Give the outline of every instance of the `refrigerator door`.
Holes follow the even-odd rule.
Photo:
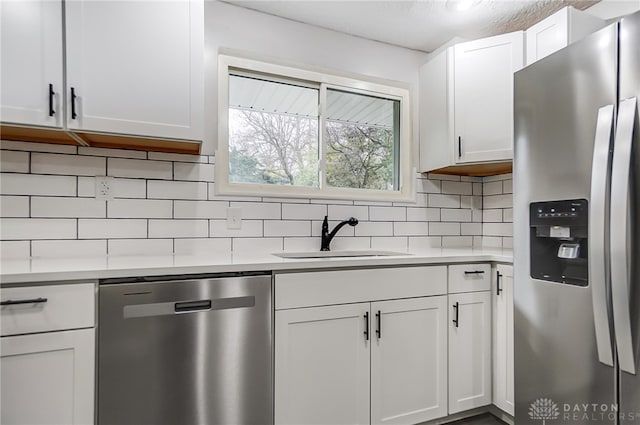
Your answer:
[[[515,330],[515,422],[519,425],[543,423],[547,418],[555,423],[583,423],[583,417],[574,417],[573,405],[580,404],[612,405],[615,401],[615,369],[600,362],[597,347],[591,282],[585,287],[539,280],[531,278],[531,242],[536,236],[535,229],[530,228],[530,202],[584,199],[591,201],[591,178],[596,128],[600,108],[607,105],[615,105],[617,100],[617,28],[614,24],[520,71],[515,74],[514,211]],[[615,424],[615,418],[603,418],[598,424]]]
[[[630,183],[629,205],[631,214],[628,223],[627,255],[630,266],[630,270],[627,292],[630,323],[628,323],[630,340],[617,342],[630,346],[631,352],[626,354],[628,362],[630,354],[636,371],[635,375],[624,371],[620,372],[620,424],[640,424],[640,270],[640,226],[638,222],[640,211],[640,132],[638,120],[638,102],[631,116],[632,123],[619,123],[618,126],[633,124],[632,139]],[[620,25],[620,99],[622,103],[634,97],[640,99],[640,49],[638,49],[638,40],[640,40],[640,13],[636,13],[622,19]]]

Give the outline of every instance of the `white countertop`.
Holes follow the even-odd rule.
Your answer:
[[[92,280],[108,278],[235,272],[260,271],[276,271],[331,268],[395,266],[402,265],[439,264],[469,262],[512,262],[512,250],[477,248],[435,248],[427,251],[411,252],[402,255],[379,257],[352,257],[301,259],[283,259],[268,253],[241,254],[215,252],[207,255],[129,256],[78,257],[70,258],[32,258],[3,260],[0,264],[0,284],[11,284],[79,280]]]

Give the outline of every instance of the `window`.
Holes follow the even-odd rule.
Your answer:
[[[414,177],[410,165],[411,140],[409,136],[409,96],[406,88],[262,62],[222,55],[219,59],[219,143],[216,159],[216,188],[218,193],[256,195],[399,201],[412,201]]]

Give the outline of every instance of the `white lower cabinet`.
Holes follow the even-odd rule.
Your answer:
[[[0,422],[5,425],[16,424],[92,424],[94,420],[94,329],[79,330],[7,337],[2,337],[0,353],[1,395],[1,411]]]
[[[449,414],[484,406],[491,404],[492,400],[491,345],[491,291],[483,291],[449,295],[449,344]]]
[[[95,352],[95,287],[93,283],[79,283],[63,285],[27,286],[2,289],[0,311],[1,322],[0,361],[0,423],[7,425],[66,424],[94,424]]]
[[[442,296],[375,302],[371,304],[372,324],[371,363],[371,424],[414,424],[442,417],[447,415],[447,349],[446,320],[447,296]]]
[[[508,414],[514,415],[514,325],[513,302],[514,291],[513,282],[513,267],[506,265],[497,265],[494,269],[494,288],[492,292],[493,314],[493,403]]]
[[[446,296],[409,299],[276,311],[275,423],[280,424],[414,424],[444,416],[447,412],[446,351]]]

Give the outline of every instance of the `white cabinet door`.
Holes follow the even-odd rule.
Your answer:
[[[204,14],[202,1],[88,1],[79,0],[66,2],[67,90],[67,127],[75,129],[166,138],[202,140]]]
[[[510,160],[513,155],[513,74],[523,66],[524,57],[523,32],[519,31],[493,37],[457,44],[454,53],[455,68],[454,73],[455,88],[454,101],[455,130],[454,135],[454,155],[457,163],[487,161]]]
[[[63,123],[63,68],[62,1],[42,0],[40,1],[0,1],[1,77],[1,85],[0,115],[3,122],[53,127],[61,127]]]
[[[494,270],[494,288],[492,292],[493,308],[493,402],[497,407],[514,416],[514,327],[513,304],[513,266],[499,265]]]
[[[448,296],[449,304],[449,414],[487,405],[492,403],[491,382],[492,378],[491,369],[491,291],[456,294]]]
[[[369,424],[370,416],[369,382],[370,370],[370,360],[369,347],[371,335],[365,334],[365,324],[370,321],[369,303],[319,307],[277,311],[275,321],[275,423],[279,425],[288,424],[302,425],[309,424]]]
[[[19,336],[3,337],[0,352],[1,396],[1,411],[0,422],[5,425],[22,424],[92,424],[94,420],[94,329],[77,330]]]
[[[371,310],[373,320],[371,324],[371,424],[414,424],[442,417],[447,415],[447,296],[438,296],[403,300],[376,302],[372,303]]]

